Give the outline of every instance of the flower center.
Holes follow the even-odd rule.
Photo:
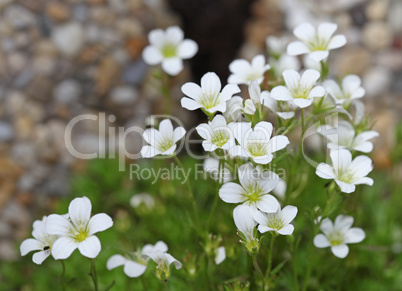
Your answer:
[[[256,157],[267,155],[269,142],[268,142],[264,140],[258,140],[256,141],[252,141],[247,144],[247,149],[251,155],[251,156]]]
[[[306,44],[310,51],[326,51],[328,46],[329,42],[326,38],[319,37],[317,34],[314,38],[307,42],[307,44]]]
[[[73,239],[78,242],[82,242],[83,241],[88,237],[89,231],[87,227],[83,225],[80,225],[80,226],[72,231],[73,233]]]
[[[338,172],[337,179],[340,181],[344,182],[348,184],[350,184],[355,180],[354,175],[354,173],[350,171],[352,170],[346,169],[338,168]]]
[[[284,225],[283,219],[279,218],[280,217],[274,216],[272,215],[269,220],[267,226],[273,229],[280,230]]]
[[[206,109],[210,109],[214,107],[218,104],[220,99],[219,96],[221,94],[217,93],[207,93],[203,92],[202,98],[200,100],[200,104]]]
[[[246,187],[243,189],[245,190],[243,194],[244,197],[250,206],[251,205],[256,206],[256,204],[261,200],[261,196],[265,193],[262,193],[262,188],[256,183],[252,183],[254,184],[250,184]]]
[[[331,245],[332,246],[336,246],[344,243],[345,238],[343,233],[342,232],[338,230],[335,230],[329,234],[329,238],[328,238]]]
[[[162,152],[162,153],[166,151],[172,147],[173,145],[174,144],[172,139],[165,139],[161,141],[158,146],[158,150]]]
[[[212,138],[212,143],[218,146],[219,147],[221,147],[227,143],[230,138],[230,134],[226,131],[228,130],[221,129],[219,130],[215,130],[213,135]]]
[[[162,54],[164,57],[165,58],[171,58],[176,56],[177,54],[177,49],[176,45],[167,43],[163,46],[161,50]]]
[[[309,94],[311,90],[311,88],[303,88],[305,87],[300,84],[300,80],[299,83],[297,87],[293,88],[290,89],[291,94],[293,98],[298,99],[296,98],[308,99]]]
[[[245,81],[251,81],[256,80],[261,77],[261,76],[262,75],[257,72],[252,72],[248,74],[247,74],[245,79],[247,80]]]

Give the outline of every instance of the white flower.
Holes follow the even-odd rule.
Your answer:
[[[365,94],[365,90],[361,86],[361,79],[356,75],[348,75],[343,78],[342,83],[342,89],[334,80],[326,80],[323,84],[326,90],[335,100],[337,104],[341,104],[345,103],[348,104],[355,99],[362,98]]]
[[[277,212],[273,213],[264,213],[260,211],[256,211],[253,215],[254,220],[259,224],[258,229],[262,234],[269,231],[273,231],[282,235],[291,235],[294,230],[294,226],[290,222],[296,217],[298,209],[294,206],[286,206],[284,209],[278,208]]]
[[[253,240],[256,239],[254,231],[255,227],[257,223],[253,218],[253,214],[256,210],[248,206],[243,204],[236,207],[233,212],[234,221],[237,228],[249,242]]]
[[[271,97],[276,100],[287,101],[293,101],[298,107],[303,108],[310,106],[312,104],[313,98],[317,97],[321,97],[325,95],[325,89],[321,86],[313,86],[319,78],[320,74],[317,70],[307,69],[300,78],[298,71],[292,70],[285,70],[283,73],[284,81],[285,79],[286,86],[278,86],[272,89],[271,93]]]
[[[251,63],[243,59],[238,59],[231,62],[229,66],[229,69],[232,74],[228,77],[228,83],[233,84],[242,84],[249,85],[251,81],[256,80],[260,85],[264,78],[264,73],[270,69],[270,65],[266,63],[266,58],[262,55],[256,55],[251,62]]]
[[[281,118],[286,120],[294,117],[295,113],[294,111],[287,111],[283,111],[282,106],[284,104],[279,104],[279,102],[271,97],[271,95],[268,91],[264,91],[265,93],[262,101],[264,105]],[[285,105],[289,108],[287,109],[290,110],[295,109],[291,107],[296,107],[293,103],[289,102]]]
[[[217,181],[219,177],[223,177],[223,183],[227,182],[233,179],[230,171],[228,168],[226,162],[224,166],[219,175],[219,160],[217,159],[212,158],[208,158],[204,160],[203,168],[205,172],[210,173],[210,177],[214,180]]]
[[[272,70],[277,78],[280,78],[285,70],[289,69],[298,71],[300,68],[300,64],[297,58],[293,56],[283,55],[277,60],[275,59],[271,59],[270,61],[271,67],[272,65]]]
[[[162,241],[158,241],[154,246],[149,244],[144,246],[141,251],[134,252],[129,254],[125,257],[121,255],[112,255],[107,262],[107,269],[110,270],[120,266],[124,265],[124,272],[127,276],[132,278],[141,276],[145,271],[148,264],[149,258],[144,258],[143,255],[152,253],[158,251],[163,252],[167,252],[168,248],[166,244]]]
[[[338,215],[335,221],[335,225],[328,217],[322,220],[320,228],[324,234],[319,234],[315,236],[314,241],[314,245],[318,248],[322,248],[331,247],[331,250],[334,255],[339,258],[344,258],[348,255],[349,251],[347,244],[358,243],[365,239],[365,232],[360,228],[351,228],[353,221],[353,217],[344,215]]]
[[[373,144],[369,140],[380,135],[375,131],[368,131],[362,132],[356,135],[353,125],[346,121],[341,121],[336,129],[330,126],[323,126],[319,127],[317,131],[322,135],[328,139],[328,148],[332,150],[335,149],[345,149],[354,150],[362,152],[367,153],[371,152],[373,148]]]
[[[273,195],[269,194],[275,187],[279,181],[278,175],[272,172],[268,171],[263,172],[259,167],[256,168],[249,163],[240,166],[238,172],[240,185],[234,182],[230,182],[223,184],[219,191],[219,196],[224,202],[231,203],[243,203],[251,207],[268,213],[272,213],[277,211],[279,204],[277,200]]]
[[[222,245],[221,247],[218,247],[215,251],[215,263],[218,265],[224,261],[226,257],[226,254],[225,249]]]
[[[166,119],[161,122],[159,126],[159,130],[153,128],[144,130],[143,137],[146,142],[151,145],[144,145],[141,150],[142,157],[146,158],[150,158],[156,155],[173,155],[176,149],[176,142],[180,140],[184,136],[186,132],[183,127],[178,127],[173,130],[173,125],[169,119]]]
[[[334,150],[329,153],[332,161],[332,166],[324,163],[319,164],[316,169],[316,174],[323,179],[334,179],[343,193],[351,193],[355,191],[355,185],[362,184],[373,185],[373,180],[366,176],[373,168],[371,159],[366,156],[358,156],[352,162],[352,155],[347,149],[342,149],[338,150]]]
[[[229,124],[237,141],[239,142],[240,146],[233,146],[230,151],[231,156],[238,156],[249,157],[253,159],[253,161],[259,164],[267,164],[272,161],[274,152],[278,151],[285,148],[289,143],[287,136],[279,135],[271,138],[273,127],[271,123],[262,121],[255,125],[254,130],[251,127],[251,123],[233,123]]]
[[[231,130],[227,125],[226,119],[221,115],[216,115],[213,120],[206,123],[201,124],[196,127],[197,133],[205,140],[201,143],[205,151],[213,151],[217,149],[222,149],[227,150],[235,144],[233,132]]]
[[[166,31],[159,29],[152,30],[148,36],[150,45],[145,48],[142,55],[145,62],[150,65],[154,65],[162,63],[162,69],[167,73],[174,76],[181,72],[183,68],[182,60],[191,58],[198,52],[198,46],[193,40],[187,39],[183,39],[183,31],[177,26],[167,27]]]
[[[268,36],[266,39],[266,45],[269,51],[270,55],[274,55],[278,56],[283,54],[284,53],[289,40],[288,37],[284,37]]]
[[[156,274],[159,280],[165,280],[169,278],[171,273],[170,266],[173,263],[176,269],[180,269],[182,268],[182,264],[176,259],[171,255],[165,252],[160,251],[156,251],[154,252],[142,254],[144,259],[151,258],[156,264]]]
[[[150,195],[146,193],[141,193],[139,194],[133,195],[131,199],[130,200],[130,205],[134,208],[136,208],[140,206],[140,205],[144,205],[148,208],[151,209],[155,206],[155,202],[154,198]]]
[[[301,40],[290,43],[287,48],[287,53],[293,56],[303,54],[309,54],[309,57],[313,59],[318,62],[323,60],[327,58],[329,54],[329,50],[335,49],[344,46],[346,43],[346,39],[344,35],[333,35],[337,28],[337,25],[333,23],[321,23],[318,27],[317,31],[310,23],[304,23],[299,25],[295,28],[293,32],[296,37]]]
[[[226,110],[226,103],[232,96],[240,91],[240,89],[237,85],[231,84],[226,85],[221,92],[221,83],[219,78],[214,72],[209,72],[204,75],[201,79],[201,86],[191,82],[185,83],[181,88],[182,92],[191,98],[183,97],[181,100],[181,106],[189,110],[195,110],[199,108],[203,109],[209,113],[215,113],[216,111],[225,112]]]
[[[39,265],[51,254],[51,250],[54,242],[57,240],[58,236],[54,235],[51,235],[46,232],[45,226],[47,219],[45,215],[42,220],[36,220],[33,224],[33,228],[32,235],[34,239],[30,238],[23,241],[20,246],[20,251],[22,256],[26,255],[32,251],[39,251],[34,254],[32,258],[33,262]]]
[[[238,96],[234,96],[228,100],[226,105],[226,109],[223,115],[229,124],[229,122],[238,122],[242,115],[243,101],[244,101],[242,97]]]
[[[64,216],[53,214],[48,217],[46,224],[46,229],[47,233],[60,236],[54,243],[51,251],[53,256],[56,260],[68,258],[77,247],[81,254],[89,258],[95,258],[99,253],[101,249],[101,244],[98,238],[94,234],[98,232],[103,231],[109,228],[113,225],[113,221],[108,215],[103,213],[97,214],[91,217],[91,212],[92,206],[90,200],[86,197],[76,198],[69,205],[68,213],[69,219]]]
[[[286,194],[287,186],[286,182],[282,179],[280,179],[278,183],[274,189],[272,191],[274,195],[281,199],[284,199]]]

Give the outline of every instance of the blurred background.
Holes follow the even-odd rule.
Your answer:
[[[87,161],[75,159],[67,152],[64,141],[64,131],[70,120],[79,114],[113,114],[116,118],[111,126],[129,127],[135,125],[143,128],[146,117],[153,113],[163,113],[162,97],[157,89],[153,72],[141,59],[142,49],[148,44],[147,35],[150,30],[175,25],[182,27],[186,36],[199,44],[198,55],[186,63],[185,70],[173,80],[174,113],[188,127],[194,123],[196,113],[184,110],[178,105],[182,95],[180,88],[185,81],[193,80],[198,83],[202,75],[210,70],[216,72],[225,84],[229,74],[228,65],[235,58],[250,59],[257,54],[266,52],[265,42],[268,35],[287,35],[292,39],[292,29],[298,24],[306,21],[316,24],[322,21],[333,21],[339,25],[338,32],[346,35],[348,43],[345,47],[331,52],[330,57],[332,74],[340,77],[352,73],[360,75],[367,93],[363,100],[381,138],[377,139],[372,157],[377,168],[396,173],[398,181],[402,179],[400,155],[395,157],[395,148],[401,147],[395,133],[400,127],[402,108],[402,1],[397,0],[202,0],[76,0],[0,0],[0,262],[16,261],[20,255],[17,246],[31,231],[32,221],[51,211],[55,201],[71,192],[70,178],[86,170]],[[83,153],[98,151],[100,135],[108,132],[95,121],[79,122],[73,130],[73,145]],[[142,143],[140,137],[128,135],[126,145],[130,152],[138,152]]]

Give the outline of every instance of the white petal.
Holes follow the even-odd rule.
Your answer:
[[[264,121],[260,121],[262,122],[257,123],[254,128],[254,132],[258,132],[260,135],[262,134],[263,139],[268,140],[269,140],[271,136],[273,131],[273,127],[272,123]]]
[[[320,73],[316,70],[312,69],[307,69],[303,74],[301,78],[301,83],[304,88],[312,88],[312,87],[320,77]],[[322,96],[325,94],[321,95]]]
[[[69,237],[59,237],[54,243],[51,249],[52,255],[56,260],[61,259],[67,259],[78,246],[78,243],[73,239]]]
[[[84,223],[85,224],[89,221],[91,213],[92,208],[91,201],[85,196],[81,198],[76,198],[72,200],[69,206],[69,211],[68,209],[69,216],[73,224],[77,226]]]
[[[335,181],[340,188],[342,192],[346,193],[350,194],[348,193],[352,193],[354,192],[356,188],[355,185],[343,182],[336,179],[335,180]]]
[[[72,227],[71,223],[64,217],[60,215],[52,214],[53,215],[49,215],[47,219],[45,228],[46,228],[47,233],[54,235],[67,236],[70,234],[70,230]]]
[[[357,180],[354,181],[354,183],[355,185],[364,184],[371,186],[372,186],[374,182],[372,178],[366,177],[362,177],[364,178],[361,178]]]
[[[325,87],[319,86],[315,86],[310,92],[308,96],[308,98],[322,97],[324,96],[326,92],[324,88]]]
[[[211,72],[207,73],[201,78],[201,87],[203,91],[204,92],[209,95],[214,95],[220,92],[221,88],[221,83],[219,78],[215,73]]]
[[[334,227],[332,221],[328,218],[326,218],[321,221],[321,223],[320,228],[323,233],[327,236],[331,233]]]
[[[311,105],[312,103],[312,101],[308,99],[296,98],[297,99],[293,99],[294,104],[295,104],[299,107],[301,108],[305,108]]]
[[[340,258],[344,258],[348,255],[349,251],[349,249],[347,245],[343,244],[341,245],[333,246],[332,245],[331,250],[336,257]]]
[[[177,26],[172,26],[167,28],[165,33],[166,39],[169,43],[178,44],[183,40],[183,35],[184,37],[183,31]]]
[[[263,225],[267,225],[269,221],[267,214],[260,211],[256,211],[252,213],[253,220],[254,219],[258,224]]]
[[[25,240],[21,243],[20,248],[21,256],[25,256],[26,255],[30,252],[36,250],[43,250],[44,245],[42,243],[35,239],[30,238]]]
[[[284,224],[288,224],[296,217],[298,210],[298,208],[294,206],[289,205],[282,209],[281,213],[283,221]]]
[[[258,208],[259,209],[264,212],[269,213],[275,213],[278,209],[280,207],[279,203],[276,198],[272,195],[268,194],[269,195],[265,195],[261,196],[261,200],[256,203]]]
[[[177,144],[173,144],[169,149],[161,153],[162,155],[166,155],[169,156],[174,154],[177,146],[175,145]]]
[[[104,213],[101,213],[94,215],[90,220],[88,225],[89,233],[87,234],[91,235],[95,234],[95,233],[103,231],[113,226],[113,222],[110,216]]]
[[[300,80],[300,76],[298,72],[294,70],[288,70],[290,69],[286,70],[282,73],[286,84],[288,88],[297,88],[299,85]]]
[[[318,36],[327,40],[329,40],[337,29],[337,25],[338,24],[325,22],[320,24],[317,30]]]
[[[345,231],[349,229],[350,229],[353,224],[354,220],[352,216],[343,215],[341,214],[336,217],[334,224],[334,226],[336,229]]]
[[[177,57],[173,57],[173,58],[164,59],[162,62],[162,69],[167,73],[170,75],[175,76],[181,72],[183,68],[183,64],[182,59],[181,59]]]
[[[329,54],[329,51],[314,51],[309,54],[309,58],[310,58],[315,61],[318,62],[319,62],[327,58]]]
[[[257,180],[257,184],[261,187],[263,193],[268,193],[272,191],[277,185],[279,182],[279,178],[275,173],[271,172],[272,173],[276,175],[276,177],[275,177],[264,179]],[[266,172],[263,173],[266,174]]]
[[[199,101],[202,97],[203,94],[200,86],[196,84],[191,82],[187,82],[181,87],[181,91],[186,95],[197,101]]]
[[[212,136],[212,132],[213,133],[210,125],[204,123],[199,125],[196,128],[197,133],[204,139],[207,140],[211,140]]]
[[[165,38],[165,34],[163,30],[161,29],[155,29],[150,32],[148,36],[149,42],[153,45],[157,47],[161,47],[163,45]]]
[[[149,128],[151,129],[146,129],[143,133],[143,137],[146,142],[152,145],[154,145],[158,142],[157,141],[161,139],[161,135],[160,135],[159,131],[153,128]]]
[[[276,112],[277,115],[281,118],[286,120],[294,117],[295,115],[295,113],[293,112]]]
[[[314,27],[309,23],[303,23],[299,25],[293,30],[294,35],[298,38],[304,41],[308,41],[315,37],[316,31]]]
[[[215,262],[217,265],[221,263],[225,260],[226,256],[225,248],[222,246],[218,248],[217,248],[215,252]]]
[[[178,128],[174,129],[173,134],[173,142],[175,143],[181,139],[186,133],[186,130],[182,127],[176,127]]]
[[[252,158],[255,163],[265,165],[271,162],[273,158],[273,155],[272,154],[268,154],[268,155],[256,157],[252,157]]]
[[[283,149],[290,143],[288,138],[287,137],[282,135],[280,135],[273,137],[270,141],[270,150],[271,152],[275,152]]]
[[[271,97],[276,100],[284,101],[293,100],[293,98],[289,89],[283,86],[276,86],[278,87],[274,87],[271,92]]]
[[[277,232],[277,230],[269,227],[265,225],[260,225],[262,224],[258,225],[258,231],[261,233],[265,233],[271,231]]]
[[[176,259],[174,257],[167,253],[164,254],[164,255],[167,260],[169,265],[174,264],[176,269],[180,269],[182,268],[182,264]]]
[[[111,270],[117,267],[125,264],[126,260],[127,259],[120,255],[113,255],[113,256],[109,258],[106,265],[108,270]]]
[[[330,246],[330,243],[325,235],[321,234],[319,234],[314,237],[314,242],[313,240],[314,245],[318,248],[325,248]]]
[[[146,145],[142,147],[141,152],[141,156],[144,158],[151,158],[158,154],[160,154],[160,151],[159,151],[155,148],[152,146]]]
[[[227,124],[225,117],[221,115],[216,115],[213,119],[211,123],[211,127],[215,129],[220,128],[218,129],[226,130],[226,129],[230,131],[231,130],[226,128]]]
[[[156,242],[153,248],[154,248],[154,252],[155,251],[167,252],[168,251],[168,247],[165,242],[161,241],[157,241],[159,242]]]
[[[235,224],[238,230],[243,233],[246,237],[251,238],[253,235],[253,231],[256,224],[255,220],[253,218],[253,214],[255,211],[250,207],[246,205],[238,205],[233,211],[233,216]]]
[[[353,75],[347,75],[342,81],[342,88],[345,93],[350,95],[351,94],[359,88],[361,84],[361,80],[359,76],[355,75],[351,74]]]
[[[344,46],[347,42],[346,37],[343,35],[335,35],[330,41],[328,45],[328,48],[329,50],[338,48]]]
[[[241,91],[239,87],[235,84],[227,84],[223,89],[220,95],[220,100],[225,102],[229,100],[233,95],[240,92]],[[226,104],[225,105],[226,107]]]
[[[198,46],[196,42],[192,40],[188,39],[186,39],[179,45],[178,50],[178,55],[183,59],[187,59],[191,58],[196,54],[198,50]]]
[[[47,251],[42,251],[34,253],[32,258],[33,262],[39,265],[50,255],[50,250],[45,250]]]
[[[162,55],[158,49],[152,46],[148,46],[143,50],[142,55],[142,56],[145,62],[146,63],[150,65],[155,65],[161,63],[163,59]]]
[[[339,86],[335,81],[331,80],[328,80],[324,82],[323,85],[324,86],[326,91],[335,98],[340,98],[344,95],[343,94]]]
[[[100,241],[97,237],[93,235],[88,237],[83,241],[79,243],[78,248],[81,254],[86,257],[90,258],[94,258],[98,255],[101,250],[101,245]]]
[[[227,183],[226,183],[220,188],[219,192],[219,196],[224,202],[231,203],[240,203],[244,201],[244,198],[242,194],[243,192],[243,188],[239,185],[235,183],[231,182]]]
[[[353,243],[358,243],[364,240],[365,238],[365,232],[360,228],[350,228],[345,235],[345,242],[346,244]]]
[[[128,277],[135,278],[141,276],[146,270],[147,266],[138,263],[130,260],[127,260],[125,264],[124,265],[124,272]]]
[[[170,119],[165,119],[161,121],[159,127],[159,131],[163,139],[169,138],[169,139],[173,137],[173,127],[172,123]]]
[[[203,106],[200,105],[200,104],[192,99],[185,97],[184,96],[181,100],[181,105],[182,107],[192,111],[193,110],[195,110]]]
[[[229,69],[231,73],[237,74],[241,74],[245,72],[247,72],[251,70],[251,66],[249,62],[243,59],[239,59],[232,61],[229,65]]]
[[[330,152],[330,156],[333,164],[333,167],[337,173],[337,169],[342,168],[340,169],[345,169],[349,167],[352,161],[352,156],[350,152],[347,150],[342,149],[338,150],[335,150]]]
[[[292,234],[294,230],[294,226],[290,224],[287,225],[278,230],[277,232],[282,235],[290,235]]]
[[[351,162],[350,167],[351,171],[354,173],[354,177],[359,178],[365,177],[367,174],[371,172],[373,168],[372,161],[369,157],[365,156],[358,156]]]
[[[295,42],[291,42],[287,47],[287,54],[290,56],[297,56],[297,55],[309,53],[310,51],[306,45],[303,42],[299,41],[293,41]]]
[[[320,177],[324,179],[333,179],[335,178],[335,174],[332,167],[329,165],[324,163],[320,163],[317,167],[316,170],[316,174]]]

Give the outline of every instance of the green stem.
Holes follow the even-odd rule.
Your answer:
[[[89,275],[90,275],[93,281],[94,285],[94,290],[97,291],[98,291],[98,287],[97,276],[95,264],[94,259],[90,259],[90,271]]]
[[[207,222],[207,226],[206,228],[207,232],[209,232],[209,228],[212,217],[216,209],[219,199],[219,193],[218,195],[219,189],[217,190],[215,194],[213,206],[208,218]],[[224,159],[220,159],[219,161],[218,174],[218,179],[217,183],[218,189],[223,182],[223,172],[221,178],[221,172],[224,171],[224,165],[225,161]],[[221,183],[221,179],[222,177],[222,181]]]
[[[65,290],[64,282],[62,281],[64,281],[65,269],[65,265],[63,260],[60,260],[60,262],[62,266],[62,270],[59,280],[60,280],[60,284],[63,291]]]
[[[165,112],[163,112],[167,115],[170,115],[171,113],[171,104],[172,100],[170,86],[171,88],[171,79],[170,75],[169,75],[163,71],[162,74],[162,86],[161,90],[164,96],[165,100]]]
[[[270,274],[272,267],[272,256],[274,243],[276,235],[274,234],[273,233],[271,240],[269,248],[268,259],[268,267],[266,273],[266,275],[268,279],[270,278]]]
[[[265,290],[265,281],[264,276],[259,266],[258,265],[256,257],[256,255],[253,255],[252,258],[254,267],[259,274],[261,278],[262,286],[262,290]]]

